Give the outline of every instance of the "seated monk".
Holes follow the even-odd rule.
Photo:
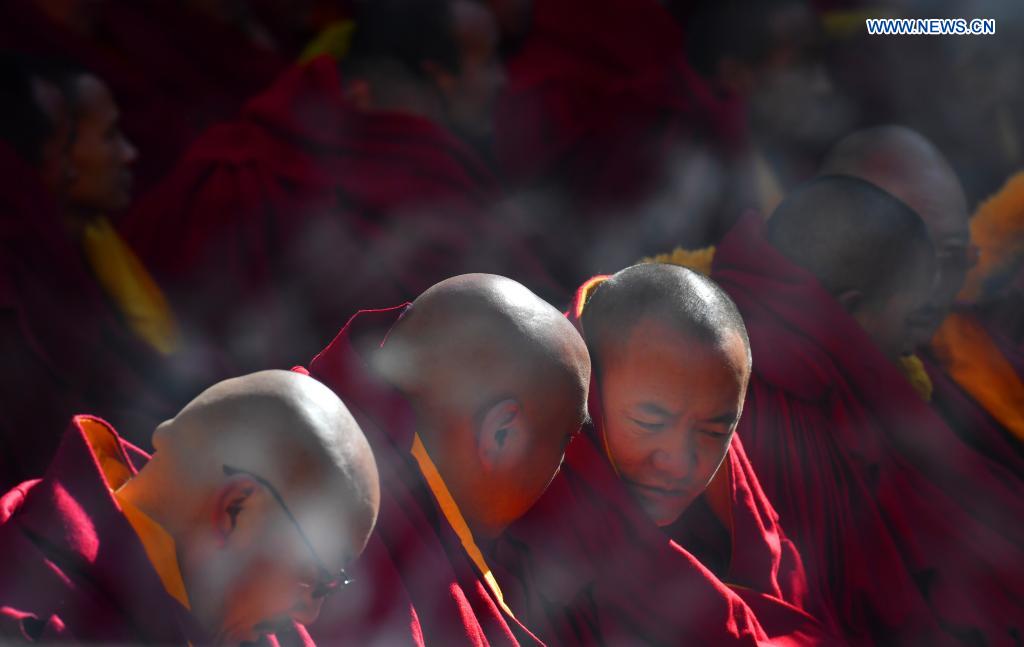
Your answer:
[[[344,568],[360,554],[373,527],[379,504],[378,479],[372,452],[356,423],[339,398],[313,379],[286,371],[267,371],[217,383],[154,431],[155,453],[150,457],[122,439],[106,421],[89,415],[74,416],[52,463],[40,478],[20,484],[0,499],[0,547],[6,560],[0,576],[0,635],[6,640],[46,643],[61,641],[131,644],[236,644],[276,632],[309,642],[302,629],[292,625],[313,623],[325,596],[346,582]]]
[[[366,553],[349,571],[364,588],[334,596],[311,631],[317,643],[375,645],[500,645],[539,644],[513,614],[486,557],[488,544],[537,500],[556,472],[570,438],[578,432],[585,412],[590,363],[583,340],[563,315],[515,281],[492,275],[472,274],[447,279],[425,291],[412,304],[390,309],[358,312],[309,366],[309,372],[345,399],[374,449],[381,478],[382,508]]]
[[[59,440],[59,431],[73,414],[87,409],[112,421],[133,443],[144,444],[154,425],[174,412],[177,403],[188,401],[173,381],[163,379],[166,356],[127,321],[125,311],[114,303],[103,279],[119,278],[97,272],[94,261],[110,270],[109,262],[132,258],[121,245],[97,250],[99,254],[87,255],[80,213],[74,205],[83,204],[86,192],[96,196],[117,185],[124,170],[120,161],[100,168],[85,161],[96,153],[111,150],[106,142],[90,146],[86,142],[103,133],[94,129],[95,110],[86,110],[79,120],[61,91],[63,78],[53,73],[53,65],[6,56],[0,63],[0,93],[11,118],[0,123],[0,153],[5,171],[0,183],[0,332],[5,368],[0,383],[0,485],[5,490],[45,469]],[[110,185],[95,180],[100,177],[113,179]]]
[[[807,587],[799,555],[781,530],[776,513],[763,494],[734,431],[742,409],[751,363],[744,323],[729,298],[709,280],[683,268],[669,265],[640,265],[589,282],[580,290],[574,311],[590,350],[594,371],[589,408],[594,421],[568,448],[565,465],[541,500],[504,534],[496,555],[521,586],[519,601],[550,644],[748,644],[769,639],[813,644],[823,642],[824,632],[817,622],[798,608]]]
[[[933,253],[925,226],[908,207],[874,186],[852,177],[824,176],[789,195],[765,224],[755,214],[744,219],[717,247],[710,276],[736,301],[750,334],[753,369],[744,412],[737,431],[769,497],[804,560],[808,576],[809,608],[836,626],[852,642],[880,641],[889,644],[1002,641],[1020,632],[1022,558],[1019,495],[974,453],[961,451],[962,444],[916,394],[894,363],[914,346],[913,317],[930,297],[934,274]]]
[[[915,354],[923,364],[924,395],[949,424],[968,444],[1020,475],[1024,475],[1024,380],[1012,361],[1017,352],[991,334],[978,307],[954,306],[969,270],[978,262],[978,249],[971,241],[967,203],[961,183],[946,159],[933,144],[914,131],[898,126],[883,126],[853,133],[835,145],[823,164],[822,173],[855,176],[886,190],[912,208],[923,220],[931,235],[939,267],[939,278],[927,305],[916,319],[920,343]],[[910,367],[920,366],[912,359],[904,362]]]
[[[195,143],[175,170],[133,210],[124,226],[125,234],[187,316],[243,366],[289,365],[304,361],[326,343],[319,331],[334,330],[358,307],[385,307],[411,299],[440,279],[471,270],[511,270],[553,292],[532,260],[522,255],[496,211],[500,189],[477,155],[452,133],[464,124],[486,120],[493,85],[494,35],[487,40],[490,15],[482,5],[468,0],[376,0],[359,3],[351,48],[340,68],[328,55],[289,70],[262,94],[250,101],[236,120],[212,128]]]

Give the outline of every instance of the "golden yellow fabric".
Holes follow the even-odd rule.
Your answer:
[[[931,402],[933,391],[933,384],[925,369],[921,360],[915,355],[908,355],[899,358],[899,367],[913,388],[924,401]]]
[[[688,250],[678,246],[671,252],[643,258],[640,263],[669,264],[682,266],[706,276],[711,274],[713,259],[717,249],[713,246],[692,250]]]
[[[976,318],[964,313],[954,313],[947,317],[933,338],[931,345],[933,353],[948,374],[1001,424],[1020,441],[1024,442],[1024,383],[980,322]]]
[[[118,441],[107,427],[96,421],[82,418],[78,421],[96,457],[109,487],[120,506],[124,515],[137,534],[151,563],[159,576],[166,591],[188,610],[190,605],[177,559],[175,542],[166,530],[145,513],[118,494],[118,490],[131,478],[132,472],[122,459]]]
[[[411,454],[415,458],[426,481],[446,518],[456,533],[468,555],[481,573],[503,610],[511,617],[515,617],[503,599],[503,594],[492,572],[476,544],[471,531],[444,481],[417,434],[414,438]]]
[[[84,254],[97,280],[105,292],[111,299],[133,332],[163,355],[172,354],[180,342],[177,324],[164,295],[136,255],[116,231],[108,219],[100,217],[91,221],[84,228],[82,242]]]
[[[970,222],[971,242],[978,247],[979,254],[978,263],[969,271],[958,299],[964,302],[971,303],[983,296],[986,280],[1014,266],[1024,253],[1024,170],[1009,179],[1001,190],[980,205]]]
[[[346,56],[350,48],[355,25],[352,20],[339,20],[331,23],[318,33],[304,49],[299,58],[299,63],[304,64],[318,57],[326,54],[339,61]]]

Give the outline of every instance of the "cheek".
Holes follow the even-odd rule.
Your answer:
[[[631,431],[628,425],[621,423],[607,424],[605,431],[608,451],[617,468],[627,476],[636,471],[640,470],[648,461],[648,457],[655,449],[651,440]]]

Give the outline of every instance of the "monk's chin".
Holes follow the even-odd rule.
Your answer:
[[[679,518],[688,506],[690,499],[687,495],[670,495],[657,492],[641,487],[634,486],[630,488],[634,497],[651,520],[660,527],[671,525]]]

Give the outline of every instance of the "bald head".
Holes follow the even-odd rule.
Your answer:
[[[907,206],[876,186],[852,177],[826,175],[795,189],[773,213],[768,222],[768,240],[793,262],[807,270],[856,317],[892,316],[899,320],[885,323],[886,331],[874,329],[879,322],[859,321],[880,346],[891,355],[910,351],[906,348],[909,322],[902,321],[920,310],[934,283],[934,252],[921,219]],[[899,312],[884,313],[896,302],[900,303]]]
[[[836,144],[827,156],[821,170],[821,175],[844,175],[859,178],[884,190],[909,206],[924,222],[935,248],[939,269],[939,278],[931,298],[925,321],[919,322],[923,334],[928,337],[948,311],[965,278],[967,270],[973,263],[969,242],[969,214],[965,194],[959,179],[943,154],[928,140],[920,134],[906,127],[890,125],[871,128],[853,133]]]
[[[324,593],[339,582],[337,573],[361,553],[375,524],[380,498],[376,463],[365,437],[343,403],[328,388],[308,376],[286,371],[266,371],[223,381],[204,391],[171,419],[158,426],[152,440],[156,451],[149,463],[118,491],[119,500],[132,503],[167,530],[173,539],[191,611],[218,642],[249,642],[292,621],[310,625],[317,617]]]
[[[631,330],[644,319],[655,319],[696,341],[717,345],[733,334],[739,338],[748,357],[750,353],[748,336],[742,317],[730,297],[715,283],[707,277],[681,266],[665,264],[643,264],[626,268],[599,285],[586,304],[581,318],[588,345],[593,349],[612,352],[628,337]]]
[[[442,281],[422,294],[392,331],[376,362],[381,374],[407,395],[419,415],[419,433],[473,530],[491,536],[528,509],[553,477],[570,436],[580,427],[584,416],[591,367],[585,345],[573,326],[560,312],[515,281],[495,275],[469,274]]]
[[[206,474],[216,479],[222,475],[221,464],[262,475],[286,496],[290,493],[297,497],[332,497],[338,512],[336,522],[347,529],[351,537],[350,553],[359,554],[375,521],[379,498],[378,481],[372,452],[358,425],[339,398],[328,388],[310,377],[289,371],[271,370],[226,380],[208,388],[187,405],[171,420],[160,426],[153,440],[159,451],[167,450],[196,467],[207,465]]]

